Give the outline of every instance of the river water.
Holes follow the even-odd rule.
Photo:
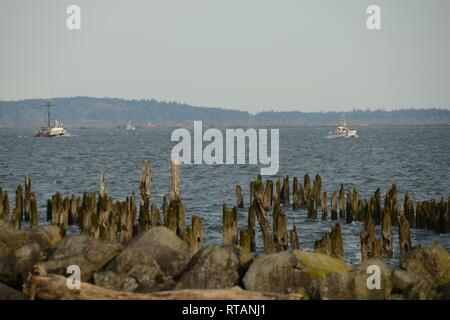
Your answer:
[[[145,160],[151,163],[153,175],[152,200],[160,206],[163,195],[170,192],[170,151],[176,143],[169,141],[173,128],[138,128],[134,131],[115,128],[105,129],[70,129],[70,136],[54,138],[32,138],[33,129],[0,129],[0,186],[8,190],[12,203],[15,189],[19,183],[24,183],[24,176],[30,173],[33,191],[37,193],[41,218],[44,223],[46,212],[46,200],[58,191],[66,195],[81,195],[84,191],[98,191],[98,180],[101,170],[105,169],[108,193],[115,199],[123,199],[139,188],[139,176]],[[348,188],[356,187],[364,197],[372,196],[378,186],[384,194],[393,182],[397,183],[399,203],[403,204],[403,195],[406,191],[414,201],[422,201],[434,197],[438,200],[450,196],[450,126],[430,127],[360,128],[356,139],[325,139],[329,128],[280,128],[280,168],[278,174],[270,179],[286,176],[297,176],[301,182],[305,173],[310,174],[312,181],[317,172],[322,176],[322,189],[327,191],[328,195],[339,188],[341,181]],[[239,211],[240,227],[246,224],[248,205],[249,183],[260,173],[260,165],[181,165],[181,195],[184,202],[189,223],[191,214],[196,213],[204,219],[205,244],[221,244],[222,205],[225,201],[231,208],[235,203],[235,185],[239,183],[243,187],[245,207]],[[285,207],[290,226],[296,224],[302,249],[313,250],[314,242],[330,229],[333,222],[307,219],[305,210],[294,211]],[[347,224],[341,221],[344,241],[345,259],[352,264],[360,262],[359,245],[359,232],[364,226],[358,222]],[[412,245],[439,242],[450,251],[450,235],[440,235],[428,230],[412,230]],[[398,236],[394,228],[394,251],[398,256]],[[258,235],[258,248],[262,249],[261,239]]]

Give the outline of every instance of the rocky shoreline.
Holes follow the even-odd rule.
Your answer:
[[[73,235],[61,237],[59,228],[53,225],[41,226],[28,231],[17,230],[6,223],[0,221],[0,299],[25,299],[29,298],[44,299],[251,299],[352,299],[450,299],[450,254],[439,244],[414,248],[403,256],[399,268],[394,270],[379,259],[370,259],[353,268],[341,260],[325,254],[295,250],[284,251],[260,256],[252,256],[237,245],[207,246],[193,254],[187,244],[172,231],[163,226],[155,227],[141,233],[125,245],[114,242],[96,239],[87,235]],[[67,269],[68,265],[78,265],[81,270],[81,290],[69,290],[66,285]],[[369,276],[367,269],[371,264],[381,268],[381,289],[368,289],[367,280]]]

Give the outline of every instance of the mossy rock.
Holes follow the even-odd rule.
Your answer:
[[[341,260],[322,254],[295,250],[293,251],[286,251],[259,257],[250,265],[249,269],[245,275],[243,281],[246,289],[256,291],[264,292],[287,293],[296,293],[308,290],[312,283],[322,279],[331,273],[345,273],[351,270],[351,267]]]

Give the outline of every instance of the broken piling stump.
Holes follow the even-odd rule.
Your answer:
[[[248,213],[248,227],[250,242],[250,249],[251,253],[256,251],[256,212],[253,206],[254,205],[250,205]]]
[[[262,233],[265,254],[269,254],[277,252],[276,251],[272,235],[270,231],[270,228],[268,220],[266,213],[258,199],[254,199],[252,204],[256,213],[260,226]]]
[[[275,247],[277,252],[287,250],[289,241],[288,235],[287,222],[287,217],[280,205],[277,202],[274,207],[273,214],[273,223],[274,241]]]
[[[241,186],[240,185],[236,185],[236,204],[237,208],[244,208],[244,202],[242,192]]]
[[[242,248],[244,253],[250,253],[250,239],[249,230],[247,229],[240,229],[239,234],[239,244],[241,248]]]
[[[406,215],[400,214],[398,217],[399,238],[400,248],[400,255],[404,255],[406,253],[410,251],[411,247],[410,226],[408,221],[405,216]]]
[[[368,216],[365,226],[364,230],[360,232],[360,245],[361,255],[362,261],[373,258],[377,258],[381,257],[382,253],[381,246],[381,242],[376,236],[375,223],[371,216]]]
[[[235,207],[231,210],[232,211],[228,210],[226,205],[224,202],[223,207],[223,244],[226,245],[233,245],[238,244],[238,234],[237,213],[237,208]]]
[[[194,214],[192,217],[192,222],[190,230],[190,235],[188,239],[188,243],[191,250],[194,255],[197,252],[202,248],[203,244],[203,224],[202,220],[199,216]]]
[[[139,228],[141,232],[149,229],[151,225],[150,208],[151,184],[152,179],[151,174],[151,168],[148,162],[145,160],[144,166],[141,173],[140,180],[140,191],[139,214]]]
[[[35,228],[38,227],[39,221],[39,217],[37,203],[36,195],[35,193],[31,193],[30,200],[30,224],[31,228]]]
[[[273,201],[273,181],[268,179],[266,182],[266,186],[264,191],[263,204],[263,208],[266,210],[270,209],[272,207]]]
[[[345,193],[344,186],[341,182],[340,186],[339,195],[339,217],[342,219],[346,218],[345,217]]]
[[[390,208],[384,208],[382,216],[382,247],[383,255],[386,257],[392,257],[393,255],[392,238],[392,224],[391,220],[392,216],[392,213]]]
[[[335,190],[332,195],[331,204],[331,218],[332,220],[336,220],[338,219],[337,202],[337,193]]]
[[[325,254],[339,259],[343,259],[344,255],[343,243],[341,230],[339,222],[336,222],[334,226],[331,228],[330,232],[325,233],[323,237],[319,240],[315,240],[314,250],[315,252]]]
[[[291,250],[295,250],[300,249],[299,241],[298,236],[297,230],[295,225],[295,223],[293,227],[290,231],[290,240]]]
[[[29,221],[30,220],[31,208],[31,182],[30,177],[31,176],[27,175],[25,177],[25,191],[24,210],[24,216],[23,220],[25,221]]]
[[[322,194],[322,200],[321,204],[322,210],[322,220],[327,220],[328,218],[328,205],[327,194],[325,190]]]

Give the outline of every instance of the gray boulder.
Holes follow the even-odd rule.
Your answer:
[[[319,295],[321,299],[326,300],[380,300],[387,299],[391,294],[393,288],[392,279],[392,270],[380,260],[369,260],[347,273],[331,273],[320,282],[319,289]],[[373,273],[367,273],[368,267],[373,265],[378,266],[380,270],[380,289],[368,285],[368,282],[371,282],[369,278]]]
[[[303,292],[307,289],[315,282],[324,278],[331,273],[347,273],[351,268],[343,261],[324,254],[300,251],[299,249],[293,251],[286,251],[262,256],[257,258],[250,266],[243,279],[244,285],[246,289],[254,291],[282,293],[292,293]]]
[[[54,253],[50,255],[48,261],[44,262],[43,266],[48,273],[54,273],[66,275],[67,266],[74,265],[79,265],[81,272],[81,277],[82,281],[89,281],[94,273],[95,272],[100,270],[109,262],[121,252],[123,248],[120,244],[95,239],[86,235],[73,235],[75,236],[64,237],[58,244]]]
[[[178,289],[215,289],[232,287],[239,284],[243,275],[253,260],[251,256],[243,252],[241,248],[237,246],[209,246],[202,249],[194,255],[187,266],[179,278],[175,288]]]
[[[115,260],[113,266],[118,273],[125,273],[130,271],[131,267],[137,264],[151,266],[155,261],[165,276],[173,277],[178,274],[188,263],[192,255],[188,245],[173,232],[165,227],[156,227],[150,229],[135,237]]]
[[[441,245],[437,244],[427,246],[418,246],[403,256],[401,260],[401,267],[405,270],[415,273],[422,279],[429,283],[422,285],[425,287],[433,282],[435,287],[446,283],[450,281],[450,256],[446,249]]]

